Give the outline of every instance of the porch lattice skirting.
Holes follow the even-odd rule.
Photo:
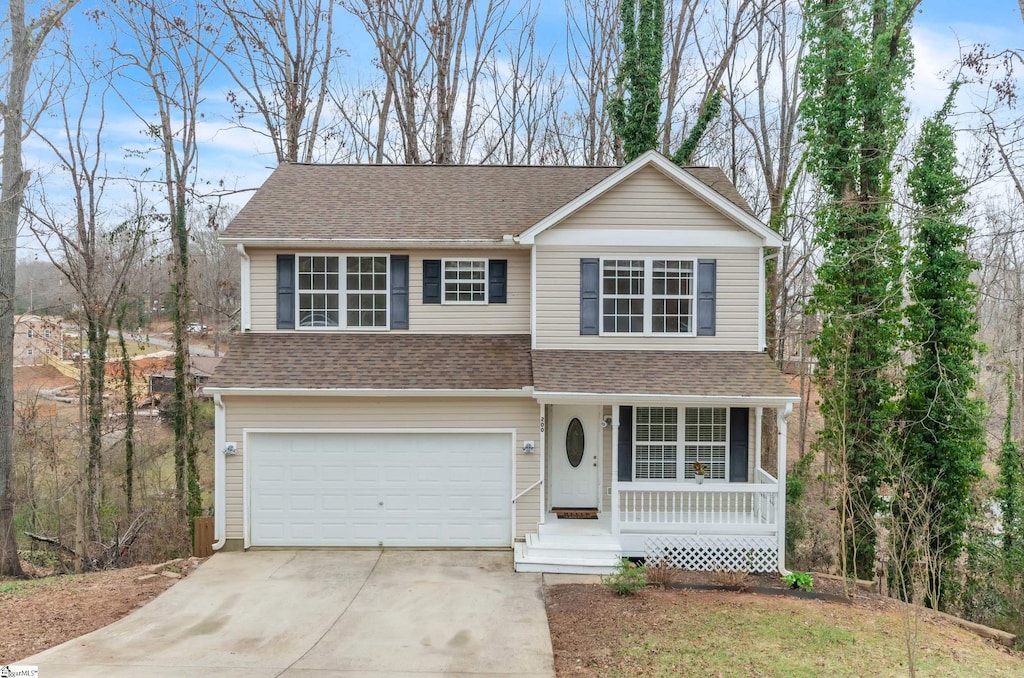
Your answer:
[[[766,536],[669,536],[651,536],[645,540],[645,556],[648,563],[663,561],[669,566],[686,570],[713,571],[776,572],[778,568],[778,546],[775,538]]]

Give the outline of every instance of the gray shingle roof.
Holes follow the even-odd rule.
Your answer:
[[[767,354],[758,352],[623,351],[555,350],[534,350],[532,354],[535,392],[610,394],[665,395],[781,398],[797,398],[795,393]]]
[[[207,388],[284,388],[463,389],[519,389],[532,384],[529,335],[437,335],[394,333],[334,333],[295,332],[291,333],[248,333],[235,336]]]
[[[207,388],[364,389],[521,389],[529,385],[539,392],[569,393],[796,398],[795,393],[767,354],[755,352],[734,352],[530,350],[530,335],[443,335],[392,333],[366,333],[291,332],[287,333],[248,333],[235,336]]]
[[[454,240],[465,239],[499,240],[505,235],[518,235],[615,172],[617,167],[373,165],[326,165],[284,164],[278,167],[228,226],[224,234],[225,239],[276,238],[319,239],[345,238],[372,239]],[[685,170],[749,213],[749,207],[719,168],[692,167]]]

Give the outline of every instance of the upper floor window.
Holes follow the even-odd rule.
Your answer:
[[[387,301],[388,297],[387,256],[372,256],[297,255],[298,327],[340,327],[343,319],[346,327],[363,328],[387,328]]]
[[[487,260],[482,259],[443,260],[443,303],[487,303]]]
[[[695,289],[695,261],[691,259],[607,259],[602,261],[602,333],[666,334],[687,335],[694,333]]]
[[[387,301],[388,297],[387,256],[348,256],[347,262],[346,291],[347,323],[348,327],[387,327]]]
[[[34,335],[33,331],[30,327],[27,331],[27,337],[31,339]]]
[[[44,338],[48,338],[47,339],[51,338],[51,331],[49,328],[45,328],[44,331]]]

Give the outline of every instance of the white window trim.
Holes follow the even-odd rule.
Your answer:
[[[599,317],[599,336],[630,337],[696,337],[697,309],[698,261],[696,257],[687,257],[670,255],[642,256],[615,256],[601,257],[599,261],[599,293],[598,297]],[[604,270],[606,261],[620,261],[623,260],[644,261],[643,328],[643,332],[609,332],[604,330]],[[691,261],[693,274],[692,294],[687,296],[692,300],[691,305],[692,313],[691,332],[653,332],[653,264],[654,260],[677,261]],[[673,298],[687,298],[685,297],[669,297]]]
[[[726,413],[725,432],[726,430],[725,442],[716,444],[724,444],[725,450],[725,462],[724,477],[720,479],[705,477],[704,483],[729,483],[731,458],[731,432],[730,428],[731,416],[731,408],[712,405],[695,405],[691,406],[681,405],[651,403],[633,407],[632,416],[632,464],[631,477],[634,482],[675,483],[683,483],[696,484],[696,479],[685,479],[685,445],[695,445],[700,443],[686,443],[685,438],[685,410],[690,409],[700,409],[709,407],[713,409],[725,409]],[[642,407],[649,408],[673,408],[677,410],[676,455],[676,478],[651,478],[637,479],[637,454],[636,449],[638,444],[658,444],[656,443],[639,443],[637,432],[638,409]]]
[[[489,260],[485,258],[475,257],[452,257],[450,258],[441,258],[441,305],[485,305],[489,303]],[[481,301],[460,301],[447,299],[446,288],[447,283],[446,276],[446,263],[451,262],[482,262],[484,266],[484,276],[483,283],[484,299]]]
[[[295,311],[295,329],[302,331],[329,331],[378,332],[391,330],[391,272],[390,255],[379,252],[299,252],[295,255],[295,275],[294,279],[295,299],[294,305]],[[337,292],[339,300],[339,325],[335,327],[329,326],[301,326],[300,307],[300,298],[303,291],[299,286],[299,273],[298,257],[334,257],[339,258],[339,287]],[[386,286],[384,291],[386,307],[385,314],[385,324],[381,326],[364,327],[360,326],[348,326],[347,321],[347,260],[348,256],[359,257],[383,257],[385,261],[385,274]]]

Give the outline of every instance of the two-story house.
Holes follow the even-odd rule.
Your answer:
[[[63,330],[59,319],[39,316],[32,314],[24,314],[15,317],[14,342],[14,364],[18,366],[31,366],[45,364],[48,355],[57,360],[63,359],[64,341]]]
[[[242,262],[242,328],[206,390],[216,403],[216,546],[228,540],[251,546],[512,547],[520,571],[606,572],[624,555],[663,558],[689,568],[773,570],[783,567],[786,417],[798,399],[765,353],[764,262],[783,242],[755,217],[720,169],[678,167],[653,151],[622,167],[582,167],[281,165],[224,231],[225,244],[238,248]],[[761,424],[764,416],[777,417],[778,453],[768,466],[762,463]]]

